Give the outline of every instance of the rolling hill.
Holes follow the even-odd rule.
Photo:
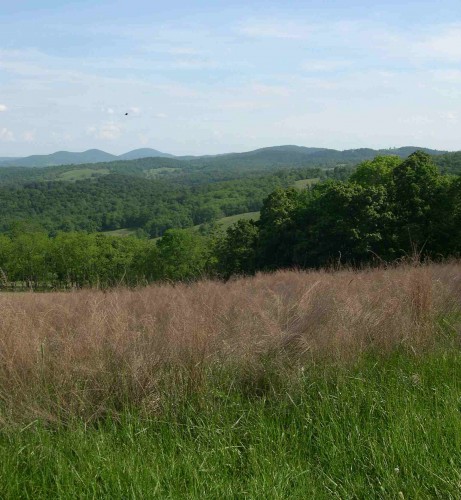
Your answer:
[[[332,167],[340,164],[349,165],[373,158],[378,155],[396,155],[403,158],[417,150],[422,150],[432,155],[441,155],[448,152],[418,147],[408,146],[392,149],[385,149],[377,150],[368,148],[354,149],[341,151],[333,149],[286,145],[263,148],[248,152],[198,156],[184,156],[180,157],[149,148],[136,149],[118,156],[96,149],[78,153],[74,152],[61,151],[46,155],[34,155],[23,158],[0,158],[0,167],[14,166],[33,167],[45,167],[63,165],[77,165],[149,158],[167,158],[179,160],[186,166],[214,167],[219,168],[231,166],[237,166],[252,169],[261,169],[314,166]]]
[[[136,149],[118,156],[118,159],[123,160],[131,160],[151,157],[170,158],[175,158],[175,156],[170,154],[161,152],[157,150],[149,148],[143,148],[139,149]]]
[[[60,151],[47,155],[34,155],[23,158],[18,158],[11,160],[2,161],[0,166],[13,166],[36,167],[44,167],[61,165],[76,164],[92,163],[113,161],[117,159],[117,156],[105,152],[97,149],[93,149],[83,152],[76,152]]]
[[[93,149],[82,152],[75,152],[61,151],[46,155],[34,155],[22,158],[0,158],[0,167],[12,166],[35,167],[44,167],[64,165],[76,165],[109,162],[120,160],[132,160],[151,157],[173,158],[175,156],[152,149],[145,148],[134,150],[118,156],[97,149]]]

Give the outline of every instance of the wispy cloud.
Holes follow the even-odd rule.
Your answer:
[[[120,138],[122,131],[122,127],[118,124],[114,122],[108,122],[97,126],[93,125],[87,128],[87,133],[93,137],[97,139],[113,141]]]
[[[194,7],[182,15],[166,6],[155,10],[156,23],[149,23],[143,13],[133,13],[122,23],[114,15],[98,25],[89,15],[78,26],[56,10],[48,23],[43,37],[24,36],[21,40],[4,30],[0,34],[0,97],[1,137],[3,154],[12,154],[67,148],[86,149],[105,143],[121,152],[140,142],[171,152],[206,153],[248,149],[260,145],[299,141],[305,145],[341,146],[402,144],[415,138],[408,133],[419,134],[418,144],[437,139],[440,148],[459,147],[455,110],[461,108],[461,26],[432,10],[412,23],[399,14],[411,15],[405,7],[381,8],[356,8],[346,12],[333,1],[329,7],[314,9],[309,2],[297,5],[289,0],[277,7],[257,8],[249,2],[245,10],[234,8],[230,0],[230,7],[197,11]]]
[[[34,142],[36,139],[36,130],[29,130],[23,132],[22,137],[25,142],[30,143]]]
[[[287,21],[272,19],[268,19],[266,20],[256,20],[244,22],[238,28],[239,33],[254,38],[273,38],[278,39],[301,40],[309,38],[313,30],[310,26],[293,21]]]
[[[434,80],[442,82],[461,84],[461,70],[453,69],[444,69],[442,70],[435,70],[430,72]]]
[[[273,85],[258,83],[254,83],[251,87],[254,92],[258,95],[267,95],[272,96],[285,97],[289,96],[292,92],[292,90],[289,86]]]
[[[436,27],[437,32],[421,39],[415,42],[412,47],[412,51],[419,57],[427,59],[434,59],[451,63],[457,63],[461,62],[461,23],[452,25],[444,25]]]
[[[15,137],[13,132],[7,128],[5,127],[1,128],[0,129],[0,141],[5,142],[11,142],[15,141]]]
[[[301,65],[302,70],[309,72],[323,73],[334,72],[342,70],[351,68],[354,66],[354,62],[350,60],[332,60],[325,59],[321,60],[314,60],[304,61]]]

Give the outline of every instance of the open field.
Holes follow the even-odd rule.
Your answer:
[[[124,228],[120,229],[107,231],[104,231],[103,234],[110,236],[122,236],[120,237],[129,236],[134,236],[136,233],[137,229],[135,228]]]
[[[260,211],[254,212],[248,212],[231,216],[225,217],[217,220],[217,224],[222,228],[220,229],[226,230],[235,223],[239,220],[243,219],[248,220],[259,220],[260,216]]]
[[[110,170],[105,168],[77,168],[79,169],[74,169],[61,173],[57,178],[58,180],[67,181],[72,181],[81,180],[97,176],[106,175],[110,173]]]
[[[136,290],[118,289],[106,292],[94,290],[47,294],[0,294],[0,498],[38,498],[71,497],[77,490],[82,498],[429,498],[458,498],[461,481],[461,372],[460,335],[461,263],[367,271],[307,272],[284,271],[225,283],[204,281],[195,284],[159,285]]]
[[[259,220],[260,216],[260,212],[248,212],[231,216],[226,217],[216,220],[216,224],[224,231],[236,222],[241,219],[246,219]],[[125,228],[116,230],[108,231],[102,232],[107,235],[114,236],[134,236],[136,233],[136,228]],[[188,228],[192,231],[198,231],[202,226],[201,224]],[[157,241],[161,239],[161,236],[156,238],[152,238],[152,241]]]
[[[296,181],[295,180],[294,187],[295,187],[299,189],[303,189],[307,187],[313,186],[313,185],[318,183],[321,180],[318,178],[315,178],[311,179],[303,179]]]
[[[154,179],[165,173],[172,173],[181,170],[180,168],[170,167],[161,167],[157,168],[148,170],[145,171],[145,177],[149,179]]]

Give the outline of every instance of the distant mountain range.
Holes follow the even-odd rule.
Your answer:
[[[362,161],[378,155],[394,155],[405,157],[417,150],[423,150],[433,155],[440,155],[448,152],[419,147],[409,146],[399,148],[375,150],[368,148],[353,149],[341,151],[332,149],[288,145],[263,148],[243,153],[233,153],[217,155],[195,156],[176,156],[149,148],[137,149],[117,156],[97,149],[93,149],[83,152],[73,152],[61,151],[46,155],[34,155],[22,158],[16,158],[0,157],[0,167],[20,166],[25,167],[44,167],[62,165],[74,165],[133,160],[144,158],[170,158],[195,163],[207,164],[212,162],[223,161],[239,162],[256,166],[262,165],[273,166],[290,164],[297,166],[307,163],[320,165],[349,164]]]
[[[82,152],[76,152],[60,151],[47,155],[36,155],[20,158],[4,158],[0,157],[0,167],[5,166],[42,167],[62,165],[99,163],[104,162],[109,162],[121,160],[132,160],[149,157],[174,158],[174,155],[163,153],[154,149],[146,148],[141,148],[123,154],[118,156],[97,149],[93,149]]]

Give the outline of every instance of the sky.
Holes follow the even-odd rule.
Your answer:
[[[117,155],[135,148],[149,147],[173,154],[215,154],[283,144],[341,149],[398,147],[409,145],[448,150],[461,150],[461,0],[418,1],[322,0],[285,1],[197,0],[192,1],[118,0],[0,0],[0,157],[46,154],[59,150],[80,151],[96,147]]]

